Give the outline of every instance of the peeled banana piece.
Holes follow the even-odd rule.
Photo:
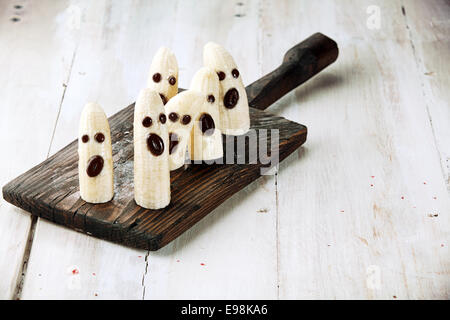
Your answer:
[[[167,117],[170,143],[169,148],[169,167],[171,171],[179,168],[184,165],[187,147],[194,121],[193,120],[197,118],[198,114],[197,106],[203,102],[203,95],[199,92],[191,90],[187,90],[178,94],[169,101],[165,107]]]
[[[208,42],[204,47],[203,54],[204,66],[214,69],[218,76],[220,87],[219,101],[220,123],[220,128],[224,134],[231,135],[239,135],[244,134],[249,130],[250,126],[249,107],[246,93],[241,76],[234,60],[230,54],[221,46],[212,42]]]
[[[110,129],[106,115],[100,105],[96,103],[87,103],[82,112],[79,127],[78,145],[79,163],[78,162],[79,172],[79,178],[80,194],[81,198],[87,202],[94,203],[104,203],[109,201],[113,198],[114,194],[112,151]]]
[[[169,151],[169,143],[167,121],[163,104],[158,92],[148,89],[142,89],[135,104],[134,119],[134,195],[136,203],[140,206],[149,209],[160,209],[166,207],[170,202],[170,175],[168,159]]]
[[[215,71],[211,68],[203,67],[195,74],[191,82],[190,89],[202,93],[202,103],[192,106],[198,110],[198,116],[194,119],[189,146],[190,159],[196,161],[205,160],[213,160],[223,157],[222,133],[219,127],[220,123],[219,104],[219,96],[220,92],[219,85],[219,80]]]
[[[147,87],[159,93],[164,105],[174,96],[178,93],[178,66],[176,58],[173,52],[169,49],[165,47],[161,47],[157,52],[154,57],[151,64],[148,81],[147,82]]]

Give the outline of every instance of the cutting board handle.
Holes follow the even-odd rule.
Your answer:
[[[338,55],[338,48],[336,42],[330,38],[320,33],[315,33],[307,39],[288,50],[285,55],[282,64],[275,70],[258,80],[247,86],[246,89],[249,105],[257,109],[263,110],[286,94],[318,73],[337,59]]]

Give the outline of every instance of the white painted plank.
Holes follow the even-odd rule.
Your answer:
[[[418,50],[415,58],[401,10],[401,2],[379,1],[318,2],[302,1],[252,2],[231,3],[209,2],[200,6],[191,1],[165,3],[97,1],[93,3],[73,2],[71,13],[81,9],[82,15],[80,40],[51,151],[55,152],[76,137],[80,109],[88,99],[100,101],[109,116],[133,100],[145,81],[152,55],[161,44],[172,47],[177,55],[180,67],[180,85],[186,87],[201,62],[202,43],[213,40],[223,44],[234,54],[247,84],[277,66],[286,50],[315,31],[321,31],[337,40],[342,51],[337,64],[272,107],[274,112],[309,126],[307,146],[282,165],[278,178],[278,217],[273,177],[266,177],[240,192],[193,228],[164,249],[149,254],[147,266],[144,251],[130,249],[86,236],[41,220],[38,225],[22,298],[277,298],[370,298],[448,298],[448,213],[450,206],[442,171],[449,176],[444,164],[440,164],[448,155],[445,142],[448,128],[445,59],[431,49],[445,50],[445,45],[435,41],[422,47],[421,37],[429,37],[435,30],[409,23],[411,35]],[[381,13],[381,29],[369,30],[366,26],[369,5],[379,6]],[[430,80],[420,78],[420,70],[443,70]],[[411,20],[419,21],[414,15],[424,9],[405,3],[407,15],[412,7]],[[440,15],[431,20],[443,27]],[[417,68],[417,56],[425,62],[424,66]],[[438,123],[431,128],[428,113]]]
[[[444,298],[448,297],[448,214],[450,206],[440,168],[433,137],[418,79],[413,55],[402,19],[400,2],[376,1],[336,3],[329,1],[314,2],[304,1],[295,4],[286,1],[279,11],[269,5],[263,12],[267,22],[264,31],[265,44],[270,39],[288,39],[293,30],[301,30],[303,37],[318,30],[335,38],[340,48],[340,57],[334,66],[277,104],[276,109],[279,114],[308,125],[309,137],[305,148],[281,165],[278,181],[279,225],[279,256],[280,298],[336,298],[341,299]],[[371,4],[381,8],[381,29],[371,31],[366,27],[367,9]],[[439,217],[429,217],[436,212]]]
[[[163,3],[158,3],[148,6],[144,3],[98,1],[94,2],[76,2],[81,10],[83,19],[80,26],[81,38],[77,49],[71,77],[69,81],[56,130],[51,152],[53,153],[74,139],[77,135],[79,117],[84,104],[89,101],[97,101],[102,105],[108,117],[134,101],[139,90],[145,85],[148,71],[153,54],[161,44],[167,44],[163,34],[159,33],[159,28],[169,28],[172,23],[171,18],[164,18],[166,10],[174,10]],[[143,295],[142,281],[146,266],[146,251],[135,250],[91,237],[53,224],[47,221],[41,220],[37,227],[22,299],[140,299]],[[59,260],[49,259],[53,256],[57,256]]]
[[[448,1],[436,0],[425,2],[416,0],[412,1],[403,2],[404,8],[404,18],[409,31],[409,38],[414,49],[414,53],[422,87],[421,89],[432,127],[440,159],[443,173],[447,186],[448,191],[450,192],[450,145],[449,141],[450,133],[450,127],[449,123],[450,115],[450,110],[449,106],[450,98],[450,92],[448,88],[450,87],[450,67],[448,63],[450,59],[450,4]]]
[[[54,225],[45,221],[39,221],[32,254],[22,298],[92,298],[96,296],[104,298],[138,298],[143,295],[142,276],[147,272],[144,284],[147,298],[180,297],[232,297],[237,294],[242,297],[258,296],[269,298],[276,296],[276,248],[273,241],[275,234],[274,205],[275,199],[273,179],[269,178],[236,196],[214,214],[171,245],[159,252],[150,254],[148,269],[145,263],[136,264],[136,257],[144,253],[91,238]],[[247,83],[259,76],[255,38],[257,6],[238,8],[233,4],[222,5],[218,2],[206,5],[199,10],[194,10],[195,3],[182,1],[169,8],[165,5],[140,6],[118,5],[104,7],[103,3],[96,8],[89,8],[84,15],[88,20],[82,23],[94,25],[88,16],[103,17],[103,12],[108,12],[109,22],[97,21],[99,27],[90,29],[89,36],[80,41],[71,78],[59,120],[52,153],[76,136],[76,119],[86,99],[98,100],[110,114],[132,101],[145,80],[152,55],[160,45],[167,45],[173,48],[178,57],[180,68],[180,86],[189,86],[190,78],[201,65],[201,53],[204,42],[212,40],[225,44],[236,57]],[[79,280],[80,286],[75,290],[67,290],[72,276],[70,270],[74,264],[83,271],[84,278]],[[104,24],[112,26],[113,34],[101,35],[99,30]],[[127,11],[126,23],[121,23],[115,15]],[[97,270],[95,278],[110,284],[107,289],[91,276],[92,270]],[[164,39],[158,30],[168,30],[169,38]],[[57,254],[59,261],[49,261],[46,257]],[[186,268],[192,269],[192,277],[185,278]],[[209,246],[208,237],[215,235],[214,245]],[[114,292],[118,282],[124,290]],[[218,253],[231,248],[229,255]],[[237,278],[241,279],[240,284],[229,280]],[[243,34],[241,28],[247,26],[249,30]],[[217,20],[224,20],[224,25],[216,24]],[[248,43],[246,47],[241,47],[243,39]],[[100,63],[94,62],[98,56],[102,57]],[[164,15],[166,11],[174,12],[171,16]],[[234,14],[246,15],[242,20]],[[54,238],[67,240],[55,243]],[[229,35],[222,31],[231,28]]]
[[[277,297],[277,272],[276,223],[274,178],[267,176],[235,195],[203,220],[171,244],[157,252],[151,252],[149,256],[149,266],[146,278],[146,299],[251,299],[273,299]],[[177,36],[174,41],[177,47],[184,47],[186,54],[182,55],[183,66],[191,66],[184,74],[191,77],[200,65],[203,45],[208,41],[215,41],[224,45],[233,54],[246,85],[262,75],[258,58],[258,49],[259,1],[241,1],[241,5],[231,2],[209,2],[193,10],[196,3],[183,1],[179,4],[176,21]]]
[[[61,23],[57,19],[65,7],[65,0],[57,3],[49,1],[30,2],[26,1],[0,1],[0,106],[2,113],[0,120],[0,144],[3,149],[0,161],[0,185],[4,185],[9,181],[45,159],[47,155],[63,90],[63,85],[68,73],[74,48],[71,42],[61,36]],[[0,300],[13,298],[22,268],[22,263],[31,221],[30,214],[7,203],[1,197],[0,202],[0,272],[2,276],[0,283]]]

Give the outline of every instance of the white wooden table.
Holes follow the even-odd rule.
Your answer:
[[[285,51],[317,30],[335,39],[340,47],[340,56],[335,64],[272,106],[271,112],[308,126],[309,134],[307,143],[282,163],[276,175],[263,177],[232,198],[171,244],[157,252],[136,250],[93,238],[39,219],[0,200],[0,298],[5,299],[143,299],[175,298],[324,299],[448,299],[450,284],[449,238],[450,190],[450,3],[444,0],[422,1],[357,0],[351,1],[252,1],[248,0],[224,1],[131,1],[1,0],[0,8],[0,186],[54,153],[76,137],[80,111],[87,101],[99,101],[109,116],[132,102],[145,83],[152,56],[160,45],[171,47],[177,55],[180,67],[180,86],[186,87],[202,62],[202,47],[210,39],[225,45],[234,56],[247,85],[278,66]]]

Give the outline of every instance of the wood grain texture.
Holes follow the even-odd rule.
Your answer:
[[[0,184],[3,185],[17,175],[47,158],[62,96],[65,90],[63,85],[68,77],[73,56],[74,46],[70,39],[70,34],[66,34],[66,38],[60,36],[65,27],[52,19],[65,7],[63,2],[51,5],[51,1],[25,3],[21,1],[0,1],[0,8],[0,92],[0,143],[2,147],[0,162]],[[35,221],[24,211],[7,203],[1,197],[0,202],[0,272],[2,276],[0,283],[0,300],[13,298],[18,286],[23,286],[22,275],[26,273],[29,252],[33,241],[29,236],[34,230]],[[13,5],[22,5],[18,10]]]
[[[410,2],[406,1],[402,2],[404,22],[408,31],[408,37],[416,64],[417,76],[421,84],[421,91],[434,137],[438,154],[440,158],[442,171],[446,182],[448,192],[450,192],[450,127],[447,122],[450,117],[449,103],[450,99],[450,76],[450,66],[447,62],[450,57],[450,2],[443,0],[436,0],[429,4],[417,0]],[[427,20],[422,17],[429,17]]]
[[[158,32],[158,30],[167,30],[176,25],[177,15],[168,15],[167,12],[177,12],[178,1],[166,2],[155,1],[148,5],[147,1],[101,1],[73,1],[56,16],[61,16],[72,6],[79,7],[82,19],[77,30],[80,36],[76,51],[71,75],[60,111],[53,141],[49,153],[54,154],[73,140],[78,131],[78,118],[86,101],[99,101],[108,116],[115,114],[136,99],[139,91],[146,82],[148,71],[153,55],[162,44],[173,48],[173,38],[171,34]],[[143,282],[147,268],[148,260],[146,251],[133,249],[83,234],[55,224],[45,219],[38,219],[21,299],[142,299],[145,289]],[[196,65],[185,61],[181,67],[185,70],[180,76],[180,83],[188,85],[187,67],[192,67],[194,72]],[[72,273],[76,268],[77,274]]]
[[[148,253],[148,263],[143,281],[144,299],[209,299],[213,298],[232,299],[276,299],[277,275],[276,221],[274,213],[276,209],[275,176],[263,176],[233,196],[181,236],[161,250]],[[259,36],[259,27],[260,1],[244,1],[235,2],[231,1],[204,1],[201,6],[197,6],[194,1],[181,1],[178,7],[176,32],[184,36],[174,38],[174,45],[189,52],[189,56],[184,56],[185,75],[188,81],[202,62],[201,51],[205,43],[211,40],[221,44],[232,53],[245,84],[249,84],[264,75],[261,64],[261,56]],[[278,55],[271,71],[280,64],[284,52]],[[309,36],[309,33],[291,42],[290,46]],[[240,236],[245,234],[245,240]]]
[[[320,33],[315,33],[300,43],[289,49],[284,55],[282,64],[278,68],[246,87],[247,94],[250,98],[250,106],[260,110],[264,110],[286,94],[311,78],[329,65],[336,61],[338,54],[338,47],[335,41]]]
[[[132,249],[82,234],[40,219],[37,225],[24,287],[21,297],[25,299],[50,298],[90,299],[113,298],[140,298],[151,299],[181,297],[242,297],[276,298],[276,275],[275,216],[276,196],[273,176],[264,176],[235,195],[173,242],[155,253]],[[153,54],[162,44],[172,48],[176,53],[180,68],[179,84],[188,87],[192,76],[202,64],[201,50],[206,42],[213,40],[222,44],[232,52],[246,83],[250,83],[263,75],[259,55],[258,42],[255,36],[258,25],[259,2],[241,1],[243,5],[230,2],[208,1],[198,6],[196,1],[147,2],[125,2],[95,1],[96,6],[89,6],[83,12],[80,32],[83,36],[78,47],[71,78],[59,117],[51,149],[54,153],[70,142],[77,133],[78,122],[72,120],[78,116],[85,101],[97,100],[109,115],[119,111],[123,104],[134,100],[146,79]],[[76,277],[69,271],[74,264],[81,271]],[[67,287],[74,277],[78,280],[79,288]],[[134,64],[126,68],[122,67],[131,59]],[[299,41],[301,37],[292,39],[291,45]],[[207,271],[201,266],[201,262],[207,263]],[[243,241],[241,234],[246,234],[247,241]],[[158,30],[173,30],[163,34]],[[102,57],[101,62],[91,57]],[[243,42],[235,39],[250,39]],[[276,57],[279,63],[282,54]]]
[[[245,150],[239,151],[239,146],[232,147],[241,142],[236,138],[230,140],[224,137],[224,148],[226,156],[220,161],[221,165],[203,165],[202,169],[195,165],[189,170],[180,170],[171,176],[172,196],[171,204],[163,210],[144,210],[134,203],[131,165],[133,158],[132,142],[129,138],[133,131],[130,118],[134,115],[134,104],[110,118],[116,179],[115,187],[116,195],[113,201],[97,205],[87,203],[79,197],[78,190],[76,142],[72,143],[42,164],[37,166],[8,184],[3,189],[4,199],[38,216],[100,238],[110,240],[141,249],[157,250],[171,241],[181,234],[229,197],[257,178],[265,162],[260,160],[258,151],[262,144],[267,148],[272,148],[270,139],[265,132],[275,130],[281,139],[277,151],[279,158],[275,161],[282,160],[306,140],[306,128],[287,121],[280,120],[252,110],[252,128],[258,141],[245,140]],[[278,69],[250,85],[248,92],[249,104],[264,109],[285,94],[317,73],[336,60],[338,53],[336,43],[324,35],[317,33],[291,49],[286,54],[283,63]],[[232,154],[228,151],[231,140]],[[254,154],[255,160],[248,160]],[[264,130],[264,138],[259,133]],[[275,89],[277,82],[280,89]]]
[[[25,49],[48,45],[51,32],[67,36],[66,10],[71,4],[82,7],[81,36],[50,151],[50,155],[70,142],[77,133],[77,118],[86,100],[98,100],[109,116],[133,101],[145,80],[152,55],[161,44],[171,47],[179,58],[181,86],[186,86],[201,63],[202,45],[211,40],[221,43],[233,53],[246,83],[250,83],[278,66],[283,55],[293,44],[319,30],[339,42],[340,57],[337,63],[273,105],[270,112],[309,126],[308,143],[283,162],[277,175],[262,177],[233,196],[181,236],[155,253],[132,249],[69,230],[43,219],[38,219],[22,295],[22,299],[175,298],[318,298],[387,299],[430,298],[449,299],[448,239],[450,203],[448,193],[448,37],[448,0],[415,1],[290,1],[204,1],[200,6],[197,1],[61,1],[56,9],[53,1],[25,2],[26,14],[49,14],[45,22],[52,27],[41,31],[33,45],[26,41],[38,22],[23,24],[23,35],[4,42],[4,35],[11,32],[10,25],[2,27],[1,43],[15,49],[0,62],[2,70],[10,70],[11,57],[18,56],[12,72],[0,74],[10,93],[7,100],[1,95],[2,105],[10,114],[23,99],[37,104],[29,104],[39,114],[39,84],[45,86],[41,93],[60,88],[58,82],[41,82],[40,73],[13,73],[29,55]],[[18,164],[3,178],[5,182],[44,158],[36,159],[16,153],[23,136],[35,136],[38,125],[31,116],[23,112],[21,135],[12,134],[1,142],[13,153],[7,165]],[[21,220],[9,226],[2,220],[0,250],[20,258],[20,247],[15,247],[23,226]],[[56,66],[65,59],[56,59],[41,49],[39,53],[49,79],[58,74]],[[382,24],[379,29],[366,28],[369,6],[379,6]],[[9,262],[2,264],[2,289],[18,275]],[[2,201],[0,208],[1,217],[18,217],[14,206]],[[30,82],[37,91],[28,93],[20,88]],[[48,121],[53,125],[57,115],[48,109]],[[20,1],[5,1],[0,4],[8,8]],[[37,137],[32,145],[44,144],[45,137]],[[2,21],[9,22],[11,12],[6,9]],[[38,126],[45,126],[44,113],[43,117]],[[380,287],[373,282],[379,275]],[[72,274],[74,265],[80,274]]]
[[[264,78],[267,79],[274,78],[274,80],[282,80],[284,84],[280,84],[283,93],[270,90],[261,85],[267,83],[264,81],[257,81],[252,84],[253,88],[257,89],[259,98],[265,95],[270,96],[272,101],[276,100],[277,95],[281,95],[286,93],[293,88],[294,84],[303,82],[314,75],[336,59],[337,52],[333,52],[334,58],[328,61],[324,62],[321,61],[321,55],[325,56],[330,53],[333,49],[329,48],[329,44],[336,49],[336,45],[334,41],[322,35],[317,34],[293,48],[290,52],[290,56],[295,57],[295,59],[290,59],[285,65],[289,65],[289,70],[294,71],[290,73],[286,72],[282,65],[281,70]],[[253,104],[262,109],[270,105],[266,102],[264,106],[259,106],[259,102],[254,103],[255,98],[255,94],[249,92],[249,97]],[[286,81],[283,76],[290,78],[291,81]],[[90,234],[99,234],[99,232],[91,231]],[[88,217],[92,214],[92,211],[89,212]],[[128,129],[126,128],[121,128],[122,131]],[[243,175],[244,179],[247,175]],[[316,55],[317,59],[313,57]],[[264,129],[267,127],[261,127]]]
[[[284,2],[284,6],[266,4],[265,12],[271,12],[264,33],[279,40],[295,22],[301,19],[305,34],[317,29],[339,42],[340,58],[334,67],[327,73],[315,78],[273,106],[273,111],[287,118],[308,123],[309,141],[301,153],[294,154],[281,164],[277,184],[278,193],[279,297],[283,299],[300,298],[352,299],[393,299],[448,298],[448,256],[449,202],[421,89],[421,84],[400,3],[389,1],[354,1],[354,11],[333,1],[307,2],[299,3]],[[369,16],[365,9],[374,5],[380,9],[381,24],[379,29],[369,29],[366,24]],[[272,54],[280,54],[288,44],[280,39],[280,49]],[[310,12],[322,12],[321,20],[317,20]],[[274,60],[269,56],[265,66]]]
[[[271,147],[271,135],[263,136],[259,130],[279,130],[279,157],[281,161],[306,141],[306,127],[279,117],[273,117],[261,111],[251,109],[251,129],[255,130],[258,138],[258,144],[251,144],[249,139],[245,139],[245,154],[238,153],[236,146],[231,154],[227,154],[226,138],[224,137],[225,164],[194,164],[185,169],[174,171],[171,175],[171,204],[162,210],[150,210],[139,207],[134,201],[133,188],[133,125],[134,103],[109,119],[111,130],[115,180],[115,196],[112,201],[104,204],[90,204],[81,199],[79,195],[77,141],[73,142],[50,158],[4,186],[3,195],[5,200],[28,211],[37,216],[91,235],[141,249],[156,250],[164,246],[177,237],[232,195],[259,177],[264,163],[259,157],[256,164],[250,164],[246,156],[258,154],[258,146],[264,144],[269,151]],[[235,137],[233,144],[237,145],[238,141]]]

